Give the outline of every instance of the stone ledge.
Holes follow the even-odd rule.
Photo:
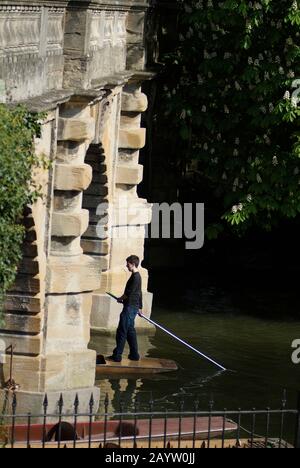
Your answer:
[[[20,273],[24,274],[37,275],[39,272],[39,262],[36,260],[32,258],[23,258],[23,259],[19,265],[18,270]]]
[[[54,186],[55,190],[62,191],[83,191],[88,188],[92,181],[92,167],[86,164],[81,165],[77,165],[57,164],[55,171],[55,181]]]
[[[100,241],[99,239],[95,240],[94,238],[90,239],[85,238],[81,240],[81,245],[85,254],[96,255],[107,255],[109,254],[110,246],[110,241]]]
[[[12,314],[6,313],[4,317],[4,323],[3,330],[18,333],[18,331],[22,331],[22,333],[34,333],[39,334],[42,330],[42,319],[41,315],[32,316],[28,315],[18,314]]]
[[[72,214],[68,214],[56,212],[53,213],[52,222],[52,236],[59,237],[79,237],[87,230],[89,223],[89,210],[82,210],[81,212]]]
[[[34,313],[38,314],[42,308],[42,303],[41,298],[22,295],[16,295],[7,295],[5,299],[4,306],[4,311],[21,311],[25,313]]]
[[[50,92],[41,96],[27,99],[18,103],[25,105],[29,111],[34,112],[42,112],[49,111],[55,109],[60,105],[66,102],[68,102],[73,94],[73,90],[60,90],[56,91]]]
[[[58,123],[58,141],[76,141],[93,140],[95,135],[95,120],[91,118],[79,119],[81,118],[66,118],[60,117]]]
[[[127,112],[131,112],[142,113],[146,111],[148,107],[148,99],[146,95],[142,93],[137,93],[133,94],[124,92],[122,96],[122,111]]]
[[[41,333],[35,336],[28,335],[8,334],[1,330],[0,335],[1,335],[1,339],[5,344],[5,349],[12,345],[14,348],[14,354],[33,355],[37,356],[37,355],[41,354],[42,350],[42,346],[43,334]]]
[[[141,149],[145,147],[146,141],[146,129],[142,128],[138,128],[140,129],[133,129],[135,130],[129,129],[125,130],[121,129],[119,133],[119,148],[124,149]]]
[[[22,247],[22,251],[24,256],[32,258],[36,258],[38,255],[38,245],[35,241],[35,243],[31,243],[25,242],[24,243]]]
[[[39,274],[35,277],[28,275],[18,274],[17,278],[14,284],[10,290],[10,292],[12,292],[30,294],[36,295],[36,294],[40,293],[41,285]]]
[[[116,179],[116,183],[119,184],[134,185],[138,185],[142,182],[143,178],[144,167],[142,165],[132,166],[119,165],[117,168]]]

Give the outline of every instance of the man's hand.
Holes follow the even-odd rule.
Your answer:
[[[123,304],[126,299],[127,299],[125,295],[123,295],[123,296],[119,298],[117,302],[121,304]]]
[[[139,314],[140,318],[143,314],[143,310],[141,309],[140,308],[138,316]]]

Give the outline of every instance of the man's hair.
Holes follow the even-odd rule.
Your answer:
[[[131,264],[135,265],[136,268],[138,268],[140,263],[140,260],[138,256],[134,255],[133,255],[129,257],[128,257],[126,261]]]

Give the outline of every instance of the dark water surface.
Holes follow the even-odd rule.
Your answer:
[[[177,410],[181,397],[185,398],[185,409],[192,411],[195,399],[199,398],[201,410],[207,410],[209,401],[213,398],[217,410],[225,408],[235,410],[240,407],[244,409],[272,407],[276,409],[280,408],[283,391],[287,390],[288,406],[294,408],[297,400],[297,394],[300,389],[300,365],[293,364],[291,358],[292,351],[291,344],[294,339],[300,339],[300,320],[295,319],[295,314],[289,314],[291,308],[298,308],[297,299],[290,291],[264,288],[237,290],[221,289],[215,286],[203,285],[198,287],[190,284],[185,289],[169,288],[156,295],[152,318],[170,329],[185,340],[231,370],[222,374],[212,365],[159,331],[153,336],[140,336],[139,341],[142,355],[176,360],[180,368],[177,373],[165,374],[149,378],[118,378],[109,380],[105,379],[98,382],[102,390],[102,403],[107,392],[111,400],[110,410],[118,411],[121,397],[127,408],[132,407],[137,396],[143,408],[147,409],[149,401],[152,397],[157,410]],[[99,352],[108,355],[114,347],[114,337],[93,336],[91,346]]]

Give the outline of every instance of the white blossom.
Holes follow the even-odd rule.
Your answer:
[[[294,96],[291,101],[292,107],[297,108],[298,106],[299,98]]]

